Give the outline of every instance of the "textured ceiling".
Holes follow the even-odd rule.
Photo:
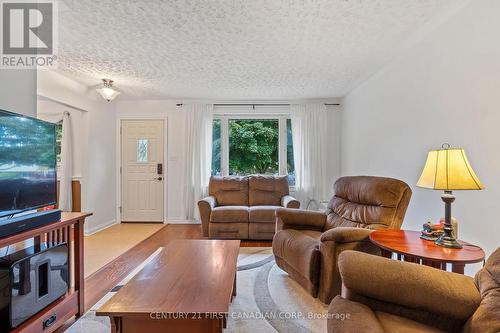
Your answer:
[[[88,86],[97,85],[103,77],[114,79],[117,88],[124,92],[119,98],[186,98],[240,100],[294,99],[336,97],[342,96],[381,67],[409,37],[428,22],[452,9],[454,0],[227,0],[197,1],[65,0],[60,8],[59,25],[59,71],[76,78]]]

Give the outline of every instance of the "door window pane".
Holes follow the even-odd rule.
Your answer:
[[[212,175],[221,175],[221,155],[222,157],[221,150],[221,119],[214,119],[213,124],[212,148]]]
[[[140,163],[147,163],[148,161],[148,139],[138,139],[137,144],[137,162]]]
[[[278,144],[279,138],[279,121],[275,119],[256,120],[252,119],[236,120],[229,120],[229,175],[236,175],[263,174],[277,175],[279,168]]]
[[[292,130],[291,119],[287,119],[286,121],[287,131],[286,130],[287,136],[286,134],[287,144],[286,148],[287,150],[287,171],[289,186],[295,186],[295,175],[294,164],[293,147]]]

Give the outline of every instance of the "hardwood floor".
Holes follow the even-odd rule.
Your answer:
[[[92,306],[141,263],[146,259],[160,247],[163,247],[171,241],[178,239],[203,239],[200,225],[181,225],[171,224],[164,227],[129,250],[112,261],[96,272],[85,279],[85,302],[87,311]],[[270,247],[272,243],[271,241],[241,241],[241,247]]]
[[[84,256],[85,258],[85,277],[88,277],[144,240],[165,226],[163,223],[121,223],[113,225],[98,232],[84,237],[85,251]]]

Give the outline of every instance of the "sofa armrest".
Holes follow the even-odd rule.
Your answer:
[[[287,195],[282,197],[281,202],[282,207],[286,208],[290,208],[299,209],[300,207],[300,202],[293,197],[289,195]]]
[[[200,202],[197,203],[205,203],[209,205],[211,209],[215,208],[217,206],[217,202],[215,197],[213,196],[208,196],[204,198],[198,201]]]
[[[324,213],[297,209],[283,208],[276,208],[276,220],[277,218],[276,226],[277,230],[286,229],[313,230],[322,231],[326,222],[326,216]]]
[[[198,200],[198,205],[202,227],[203,234],[204,238],[209,236],[209,227],[210,217],[211,211],[215,208],[217,204],[216,199],[214,196],[209,196],[199,201]]]
[[[348,299],[350,294],[365,297],[411,309],[417,309],[459,320],[465,320],[471,316],[480,304],[481,298],[472,278],[464,275],[442,271],[431,267],[398,261],[354,251],[345,251],[339,255],[338,263],[343,285],[343,291]]]
[[[332,229],[328,230],[322,234],[320,240],[323,242],[329,241],[333,241],[337,243],[344,243],[364,241],[368,240],[370,235],[373,230],[363,228],[345,227],[337,227]]]

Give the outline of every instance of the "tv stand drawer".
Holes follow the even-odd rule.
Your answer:
[[[63,325],[67,321],[78,313],[78,291],[70,291],[64,296],[47,307],[23,324],[11,331],[11,333],[52,333]],[[44,323],[47,324],[51,322],[49,326],[44,329]]]

